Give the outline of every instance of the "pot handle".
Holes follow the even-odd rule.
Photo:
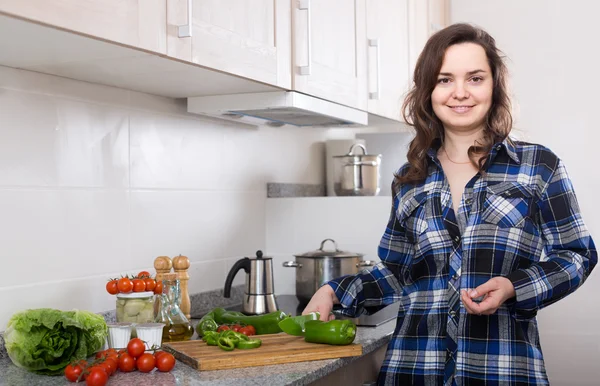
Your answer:
[[[375,262],[370,260],[363,260],[365,261],[361,261],[358,263],[356,265],[357,268],[364,267],[371,267],[375,265]]]
[[[302,268],[302,264],[298,263],[294,261],[290,261],[282,263],[283,267],[300,268]]]
[[[323,251],[324,249],[323,250],[324,245],[327,241],[331,241],[334,245],[336,253],[337,252],[339,252],[336,241],[328,238],[328,239],[323,240],[321,243],[319,250]]]
[[[378,166],[378,163],[374,161],[362,161],[354,162],[350,161],[345,163],[345,166],[374,166],[372,167]]]
[[[351,146],[347,155],[349,156],[353,156],[354,154],[353,152],[356,147],[360,147],[363,151],[363,155],[367,155],[367,151],[365,146],[359,143],[356,143]]]

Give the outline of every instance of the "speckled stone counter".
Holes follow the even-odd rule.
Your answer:
[[[239,386],[254,385],[266,386],[277,385],[306,385],[327,375],[337,369],[348,365],[361,357],[344,358],[255,367],[250,367],[230,370],[208,371],[198,371],[182,363],[178,362],[174,370],[169,373],[160,373],[155,371],[145,374],[137,372],[129,373],[117,372],[109,381],[108,386],[158,385],[184,385],[188,386],[205,385],[235,385]],[[54,377],[35,375],[17,367],[7,358],[1,358],[0,363],[0,385],[15,386],[36,386],[73,385],[62,376]],[[363,356],[388,343],[396,321],[391,321],[377,327],[358,327],[356,342],[363,344]]]

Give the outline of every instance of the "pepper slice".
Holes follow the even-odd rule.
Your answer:
[[[236,345],[234,341],[233,341],[231,337],[225,337],[221,336],[220,338],[219,336],[217,343],[220,348],[226,351],[231,351],[235,349]]]
[[[207,344],[208,345],[215,346],[219,345],[217,343],[219,336],[219,334],[214,331],[206,331],[203,337],[202,338]]]
[[[254,339],[250,340],[246,340],[248,341],[240,340],[238,343],[237,348],[240,349],[252,349],[257,348],[261,346],[262,342],[260,339]]]
[[[356,334],[356,325],[350,320],[333,320],[325,322],[319,320],[305,321],[305,341],[312,343],[320,343],[334,345],[345,345],[350,344],[354,341]]]

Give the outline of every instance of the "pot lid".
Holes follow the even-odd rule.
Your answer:
[[[344,251],[340,251],[337,246],[337,243],[332,239],[326,239],[321,242],[320,248],[314,251],[309,252],[297,255],[294,256],[298,257],[302,257],[317,258],[326,257],[341,258],[360,257],[364,256],[363,254]],[[324,250],[324,245],[327,241],[331,241],[334,245],[335,250]]]

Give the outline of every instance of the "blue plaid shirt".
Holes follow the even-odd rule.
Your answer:
[[[343,277],[329,282],[341,303],[341,312],[350,316],[373,313],[394,302],[401,302],[397,322],[377,383],[390,385],[548,385],[540,344],[536,317],[537,311],[571,293],[584,282],[597,262],[597,250],[582,220],[572,185],[561,160],[549,150],[539,145],[504,140],[492,148],[486,165],[486,175],[477,174],[466,186],[458,212],[454,213],[449,186],[434,149],[430,149],[428,176],[424,182],[414,185],[403,184],[394,192],[391,216],[379,246],[380,263],[356,275]],[[507,277],[513,283],[517,296],[505,302],[492,316],[468,314],[460,299],[459,290],[474,288],[497,276]],[[406,173],[405,164],[398,173]]]

